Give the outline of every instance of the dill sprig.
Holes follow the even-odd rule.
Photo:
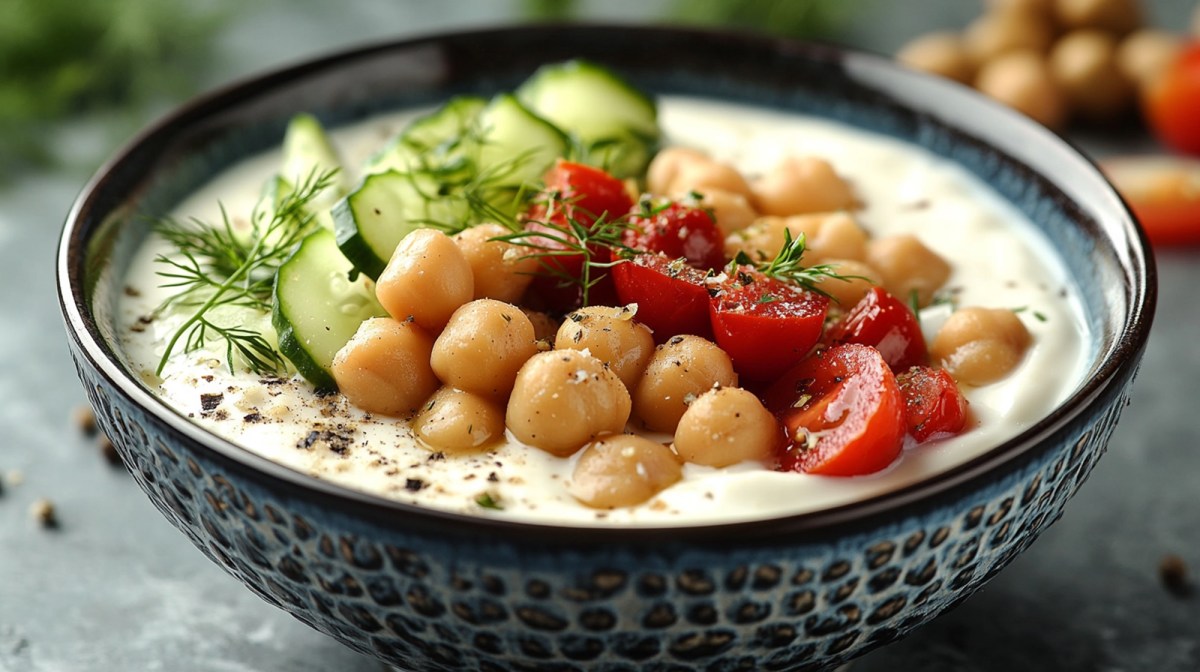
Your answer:
[[[521,184],[514,186],[512,177],[536,157],[537,149],[531,149],[519,152],[487,166],[482,166],[477,156],[488,143],[488,128],[480,126],[477,119],[459,119],[458,131],[446,139],[432,144],[422,142],[420,137],[407,138],[402,141],[414,154],[414,163],[407,172],[412,189],[426,205],[425,217],[412,219],[415,224],[438,229],[451,235],[483,222],[497,222],[509,228],[515,227],[515,214],[531,192],[531,185]]]
[[[827,279],[833,279],[846,282],[861,276],[840,275],[832,264],[820,264],[805,266],[802,262],[806,247],[806,236],[802,233],[793,239],[790,230],[784,228],[784,242],[779,252],[772,260],[753,261],[744,251],[739,251],[731,263],[731,268],[735,269],[739,266],[749,266],[768,277],[799,286],[809,291],[831,298],[830,294],[819,287],[820,283]]]
[[[642,252],[622,243],[623,234],[630,226],[628,218],[624,216],[610,219],[607,213],[602,213],[590,225],[568,214],[563,223],[546,220],[529,220],[538,225],[535,229],[526,228],[491,239],[506,242],[531,250],[521,259],[534,258],[540,262],[541,274],[557,279],[560,287],[580,286],[583,306],[590,305],[590,290],[607,276],[605,271]],[[582,256],[583,261],[578,278],[554,261],[558,257]],[[562,204],[567,202],[556,194],[550,194],[550,201]]]
[[[332,185],[336,170],[310,174],[300,185],[284,193],[269,211],[258,208],[252,213],[250,235],[239,235],[223,206],[220,225],[210,225],[193,219],[187,222],[166,218],[157,223],[155,231],[174,247],[174,254],[159,254],[155,261],[167,267],[157,273],[167,281],[161,286],[177,290],[156,308],[155,315],[171,310],[189,309],[191,313],[168,341],[155,372],[160,374],[182,340],[184,352],[193,352],[214,341],[224,341],[227,365],[232,373],[238,357],[255,373],[276,373],[284,368],[284,360],[274,346],[258,331],[239,326],[225,326],[213,320],[213,312],[225,306],[262,310],[270,310],[275,272],[299,242],[319,225],[309,206],[321,193]]]

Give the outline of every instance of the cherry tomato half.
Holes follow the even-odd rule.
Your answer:
[[[934,437],[956,435],[966,427],[967,417],[967,402],[953,378],[947,371],[924,366],[915,366],[897,375],[897,382],[904,399],[904,411],[909,434],[919,443]]]
[[[684,258],[688,264],[702,270],[719,268],[725,264],[723,239],[711,212],[702,208],[678,202],[659,204],[643,202],[633,209],[629,218],[630,228],[624,232],[622,242],[627,246],[635,249],[661,253],[671,259]]]
[[[530,219],[560,224],[570,217],[587,226],[593,225],[602,215],[609,221],[626,216],[633,207],[633,202],[626,190],[623,182],[598,168],[559,159],[544,177],[545,189],[541,198],[535,198]]]
[[[1154,79],[1143,91],[1143,106],[1146,119],[1151,129],[1161,142],[1177,151],[1194,154],[1200,154],[1200,105],[1200,42],[1193,42],[1185,47],[1164,73]]]
[[[650,327],[657,342],[664,342],[673,335],[693,334],[711,338],[709,315],[709,294],[705,284],[706,274],[688,265],[681,259],[672,259],[659,254],[643,254],[611,268],[618,300],[623,305],[638,303],[636,319]]]
[[[829,344],[848,343],[858,343],[875,347],[895,373],[912,367],[926,363],[928,357],[926,345],[920,325],[912,309],[880,287],[874,287],[838,321],[827,331],[826,340]]]
[[[794,471],[834,476],[850,476],[874,473],[891,465],[901,452],[906,428],[902,396],[893,373],[877,350],[867,345],[848,343],[830,347],[806,359],[785,374],[768,392],[768,399],[792,398],[791,402],[776,410],[788,440],[779,456],[778,467],[780,471]]]
[[[751,381],[770,381],[805,357],[820,338],[829,303],[827,297],[770,277],[748,267],[742,266],[727,272],[728,277],[718,288],[708,305],[715,342],[730,356],[738,375]]]
[[[580,306],[583,301],[582,277],[587,258],[583,253],[572,251],[579,249],[578,238],[571,233],[572,223],[592,228],[602,215],[607,220],[626,216],[633,204],[621,181],[596,168],[560,159],[545,175],[545,190],[536,197],[526,216],[526,230],[545,233],[528,241],[542,248],[541,260],[543,269],[531,284],[530,291],[547,309],[558,312],[567,312]],[[591,278],[602,278],[588,290],[588,302],[592,304],[616,303],[610,272],[593,266]],[[606,263],[610,261],[608,250],[597,246],[589,246],[592,262]]]

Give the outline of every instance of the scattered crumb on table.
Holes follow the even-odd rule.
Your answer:
[[[1159,561],[1159,577],[1164,587],[1173,595],[1180,597],[1188,596],[1192,590],[1188,575],[1188,568],[1185,562],[1180,556],[1173,554],[1167,554]]]
[[[54,504],[49,499],[43,498],[39,498],[32,503],[30,507],[30,514],[38,524],[47,529],[53,528],[57,528],[59,523]]]

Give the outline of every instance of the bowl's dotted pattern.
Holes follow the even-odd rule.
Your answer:
[[[209,557],[267,601],[354,648],[411,670],[792,670],[821,669],[898,638],[971,594],[1052,524],[1098,460],[1126,402],[1127,384],[1093,406],[1094,413],[1063,430],[1059,444],[994,484],[936,504],[936,508],[828,543],[789,539],[770,547],[703,550],[665,539],[662,553],[634,557],[621,551],[553,551],[453,544],[322,512],[310,502],[292,502],[250,479],[237,480],[156,416],[133,403],[87,366],[77,367],[101,425],[152,502]]]

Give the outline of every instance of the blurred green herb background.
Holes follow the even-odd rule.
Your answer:
[[[23,166],[54,161],[54,123],[77,113],[165,104],[193,92],[186,74],[203,65],[211,47],[213,34],[229,14],[222,11],[199,12],[191,2],[181,0],[0,0],[0,178]]]
[[[0,0],[0,182],[24,169],[80,164],[90,167],[98,158],[72,143],[68,125],[75,119],[99,120],[107,127],[108,147],[130,135],[149,118],[206,86],[218,61],[216,38],[226,22],[235,21],[254,4],[227,0]],[[651,21],[732,27],[800,37],[830,38],[862,0],[665,0],[659,4],[637,2],[638,17]],[[573,20],[587,15],[588,2],[579,0],[515,0],[514,17],[526,20]],[[452,4],[458,0],[439,0],[450,14],[467,7]],[[291,4],[297,12],[306,12],[305,3]]]

